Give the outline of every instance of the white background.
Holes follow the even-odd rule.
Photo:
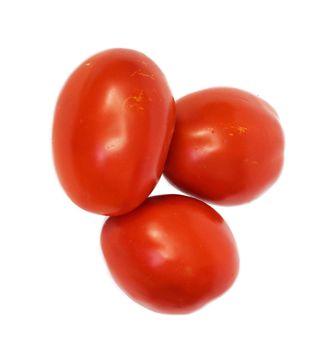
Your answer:
[[[324,168],[325,134],[325,18],[324,1],[228,1],[94,1],[26,1],[2,0],[0,6],[0,169],[0,348],[4,350],[100,349],[234,349],[325,349],[325,226],[324,222],[325,172]],[[147,310],[127,298],[112,281],[101,254],[99,238],[104,218],[81,210],[72,204],[59,186],[53,167],[51,153],[51,126],[56,98],[66,78],[77,65],[93,53],[112,47],[127,47],[142,51],[154,60],[165,73],[176,98],[193,91],[212,86],[233,86],[247,90],[264,98],[278,110],[286,135],[286,163],[281,179],[267,194],[249,205],[217,209],[229,223],[237,240],[241,258],[241,270],[237,282],[227,294],[194,314],[183,316],[160,315]],[[154,193],[173,193],[177,192],[162,179]]]

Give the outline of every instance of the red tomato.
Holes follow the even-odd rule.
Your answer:
[[[205,203],[193,198],[177,195],[165,195],[149,198],[138,208],[127,215],[109,218],[103,227],[101,240],[103,252],[110,270],[115,280],[126,293],[137,302],[155,311],[167,313],[185,313],[192,312],[223,293],[232,285],[238,273],[239,263],[235,241],[229,228],[220,215]]]
[[[150,194],[162,173],[175,122],[175,104],[170,90],[163,74],[153,61],[141,53],[125,49],[113,49],[95,55],[80,65],[68,79],[58,99],[53,128],[53,146],[55,165],[61,184],[71,199],[82,208],[96,213],[108,215],[119,215],[134,209]]]
[[[212,88],[187,95],[176,102],[176,126],[165,169],[165,175],[171,182],[184,191],[202,198],[219,204],[228,205],[241,204],[252,200],[257,197],[275,182],[279,175],[283,164],[284,142],[284,136],[275,110],[263,100],[247,92],[231,88]]]

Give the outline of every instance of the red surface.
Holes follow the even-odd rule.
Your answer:
[[[232,285],[238,273],[239,263],[236,246],[231,231],[220,215],[206,204],[193,198],[176,195],[166,195],[149,198],[137,209],[127,215],[109,218],[103,227],[101,240],[103,252],[110,270],[115,280],[126,293],[137,302],[155,311],[169,313],[185,313],[192,312],[223,293]]]
[[[284,148],[284,136],[276,113],[273,108],[260,98],[241,90],[229,88],[212,88],[187,95],[176,102],[176,126],[165,169],[165,174],[168,180],[185,192],[219,204],[228,205],[241,204],[252,200],[260,195],[276,181],[282,169]]]
[[[76,204],[85,209],[96,213],[108,215],[120,215],[137,207],[150,193],[161,176],[175,122],[175,107],[173,98],[164,76],[154,62],[144,55],[136,51],[124,49],[113,49],[95,55],[80,65],[68,79],[59,97],[56,108],[53,130],[53,149],[55,165],[60,182],[68,195]]]

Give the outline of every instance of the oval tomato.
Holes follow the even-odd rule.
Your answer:
[[[150,194],[162,173],[175,122],[175,109],[173,97],[163,74],[153,61],[141,53],[125,49],[113,49],[95,55],[80,65],[68,79],[59,97],[56,107],[53,130],[53,146],[55,166],[61,183],[66,192],[75,203],[86,210],[105,215],[119,215],[134,209]]]
[[[101,240],[103,252],[110,270],[115,280],[126,293],[137,302],[155,311],[167,313],[185,313],[192,312],[223,293],[233,284],[238,272],[239,260],[235,243],[231,231],[220,215],[205,203],[193,198],[177,195],[163,195],[149,198],[139,207],[132,212],[123,216],[109,218],[103,227]]]
[[[176,126],[165,169],[165,174],[168,180],[184,191],[216,203],[226,205],[239,204],[250,201],[257,197],[275,182],[281,171],[283,163],[284,143],[284,136],[276,113],[273,108],[261,99],[247,92],[231,88],[212,88],[187,95],[176,102]]]

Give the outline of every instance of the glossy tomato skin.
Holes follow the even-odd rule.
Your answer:
[[[137,207],[150,194],[162,173],[175,123],[175,103],[165,78],[163,74],[154,62],[140,52],[126,49],[112,49],[100,53],[88,59],[77,68],[68,79],[59,97],[56,108],[53,129],[53,151],[56,170],[62,186],[71,199],[79,206],[89,211],[106,215],[121,215]]]
[[[221,205],[235,205],[251,201],[268,189],[277,179],[283,166],[284,150],[284,135],[275,110],[263,100],[247,92],[232,88],[212,88],[187,95],[176,102],[176,126],[165,169],[165,175],[170,182],[186,192]]]
[[[236,245],[231,232],[228,226],[219,214],[206,204],[196,199],[178,195],[165,195],[148,198],[140,207],[127,215],[109,218],[103,227],[101,239],[103,252],[109,268],[115,280],[126,293],[137,302],[155,311],[165,313],[187,313],[192,312],[223,293],[232,285],[238,273],[239,261]]]

